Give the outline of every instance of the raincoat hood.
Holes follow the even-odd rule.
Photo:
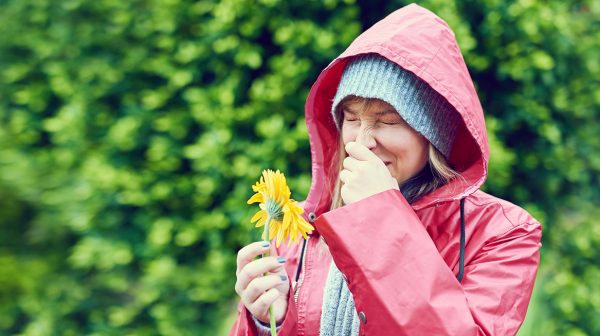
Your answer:
[[[445,98],[461,117],[462,123],[458,127],[457,135],[450,153],[449,163],[464,176],[464,181],[456,180],[424,196],[411,205],[416,210],[443,201],[460,199],[476,191],[486,180],[489,157],[489,148],[482,108],[467,68],[456,41],[454,34],[445,22],[429,10],[415,4],[411,4],[396,11],[374,25],[355,39],[349,47],[323,70],[312,87],[305,105],[306,122],[310,141],[312,161],[312,184],[304,206],[307,212],[313,212],[317,216],[328,211],[337,174],[334,163],[338,157],[338,131],[330,114],[332,102],[345,67],[349,60],[358,55],[369,53],[379,54],[422,79]]]

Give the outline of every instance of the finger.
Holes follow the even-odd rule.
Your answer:
[[[349,182],[352,173],[349,171],[345,169],[341,171],[339,175],[339,179],[345,184]]]
[[[276,288],[272,288],[260,296],[251,306],[253,311],[258,312],[262,315],[266,315],[268,309],[271,304],[279,297],[280,293]]]
[[[238,273],[235,288],[236,292],[241,295],[251,281],[265,273],[270,272],[279,272],[285,262],[285,258],[281,258],[274,256],[269,256],[271,257],[266,257],[255,260],[249,263]]]
[[[252,304],[257,300],[259,296],[270,289],[283,284],[288,285],[288,280],[287,275],[281,275],[271,275],[259,277],[250,282],[248,286],[241,296],[242,300],[248,305]]]
[[[351,141],[346,144],[345,147],[346,152],[351,156],[360,161],[381,161],[374,153],[365,146],[357,142]]]
[[[352,172],[357,171],[360,165],[360,161],[359,161],[353,157],[349,156],[343,160],[343,168],[344,168]]]
[[[237,263],[236,276],[239,272],[246,265],[253,260],[259,255],[264,253],[269,250],[271,244],[267,241],[258,241],[260,242],[255,242],[247,245],[238,251],[237,258]]]
[[[350,192],[347,186],[348,185],[343,185],[340,190],[340,195],[344,203],[345,204],[349,204],[351,203],[350,196]]]

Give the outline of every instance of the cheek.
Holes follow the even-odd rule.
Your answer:
[[[416,165],[421,168],[424,166],[428,159],[428,141],[424,137],[420,136],[415,136],[411,142],[412,151],[413,151],[412,155],[412,159],[414,160]]]
[[[414,134],[408,131],[402,131],[400,132],[396,131],[394,132],[390,132],[381,136],[382,143],[385,143],[388,150],[400,157],[406,159],[410,159],[420,161],[427,158],[428,150],[428,143],[426,139],[418,134],[419,133]]]
[[[358,133],[357,129],[346,124],[342,126],[342,131],[341,129],[342,135],[342,139],[344,143],[345,144],[356,139]]]
[[[423,136],[417,135],[417,140],[415,140],[415,147],[420,151],[423,158],[423,160],[427,160],[429,149],[429,142]]]

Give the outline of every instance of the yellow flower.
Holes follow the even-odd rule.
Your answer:
[[[279,171],[264,170],[260,179],[252,188],[255,193],[247,202],[249,204],[259,202],[260,210],[252,217],[251,222],[256,222],[255,227],[260,227],[266,224],[265,231],[268,231],[268,241],[276,237],[276,246],[279,247],[282,241],[287,238],[289,247],[292,241],[298,244],[300,235],[307,239],[307,233],[315,229],[313,226],[307,223],[301,215],[305,210],[297,205],[297,201],[290,199],[290,190],[286,183],[285,175]],[[264,231],[261,239],[265,239]]]

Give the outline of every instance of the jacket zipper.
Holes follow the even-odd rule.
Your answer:
[[[297,306],[298,302],[299,290],[304,280],[305,272],[305,268],[304,270],[306,260],[306,256],[309,244],[309,242],[308,241],[304,250],[304,254],[302,256],[302,265],[300,271],[301,272],[299,281],[298,282],[295,287],[294,292],[294,298]],[[309,241],[311,237],[312,236],[309,236]]]

